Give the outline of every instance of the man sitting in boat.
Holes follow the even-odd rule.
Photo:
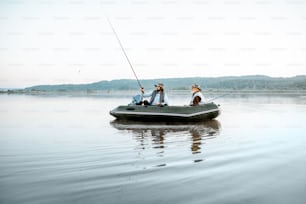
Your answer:
[[[143,87],[141,90],[142,94],[143,92],[143,97],[150,97],[150,101],[145,100],[144,103],[144,105],[152,105],[163,106],[168,105],[168,98],[165,92],[164,91],[164,85],[161,83],[159,83],[153,86],[157,87],[156,88],[153,92],[149,94],[145,94],[144,91]]]
[[[204,104],[204,97],[202,93],[201,94],[201,89],[199,85],[195,84],[193,85],[192,86],[192,98],[190,102],[191,107],[192,106],[196,106],[202,104]]]

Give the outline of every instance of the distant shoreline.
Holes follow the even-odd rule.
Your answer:
[[[191,85],[195,83],[201,87],[204,92],[223,93],[238,93],[277,94],[284,93],[288,94],[293,93],[306,93],[306,76],[299,76],[283,78],[281,77],[272,77],[261,75],[254,75],[250,76],[243,76],[235,77],[237,76],[217,77],[201,77],[179,78],[154,79],[140,80],[141,84],[147,92],[154,89],[154,84],[161,82],[165,84],[165,90],[170,91],[190,91]],[[106,94],[116,91],[131,92],[139,92],[139,87],[136,80],[128,79],[118,79],[120,80],[102,81],[86,84],[70,84],[48,85],[40,85],[29,87],[22,89],[0,89],[0,94],[20,94],[43,95],[57,94],[62,95],[72,94],[93,95],[101,93]]]
[[[132,96],[140,93],[137,89],[132,90],[102,90],[80,91],[32,91],[14,90],[0,91],[0,95],[27,95],[48,96],[110,96],[116,95],[127,96]],[[306,96],[306,90],[223,90],[220,89],[218,90],[209,89],[201,91],[205,94],[212,95],[222,95],[222,94],[238,96],[239,95],[256,95],[287,96],[291,95],[292,96]],[[190,90],[176,90],[172,89],[167,91],[167,93],[173,95],[190,95]]]

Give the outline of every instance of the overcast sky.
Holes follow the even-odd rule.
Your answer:
[[[105,80],[128,78],[133,79],[133,74],[106,19],[107,16],[114,26],[139,78],[144,79],[178,77],[210,77],[230,75],[252,75],[256,74],[285,77],[306,74],[306,1],[299,0],[164,0],[24,0],[0,0],[0,87],[5,88],[23,87],[40,84],[79,83],[87,83]]]

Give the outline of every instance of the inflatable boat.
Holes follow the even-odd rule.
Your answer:
[[[127,105],[120,106],[110,111],[110,114],[119,120],[134,121],[163,121],[168,122],[166,121],[173,122],[190,122],[208,120],[216,118],[220,114],[220,110],[219,105],[213,103],[208,103],[196,106],[163,106]]]

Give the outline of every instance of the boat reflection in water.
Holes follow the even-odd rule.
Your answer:
[[[191,151],[192,155],[201,153],[202,146],[206,140],[212,139],[219,135],[221,127],[219,121],[215,120],[210,120],[202,122],[190,123],[182,123],[156,122],[152,123],[144,122],[135,122],[115,120],[111,122],[112,126],[121,131],[125,131],[129,134],[132,134],[137,141],[139,145],[137,145],[137,149],[144,150],[160,150],[156,153],[160,156],[164,156],[165,151],[173,153],[177,155],[181,155],[186,153],[185,149],[189,149],[188,152]],[[193,162],[198,162],[202,161],[202,159],[197,159]]]

